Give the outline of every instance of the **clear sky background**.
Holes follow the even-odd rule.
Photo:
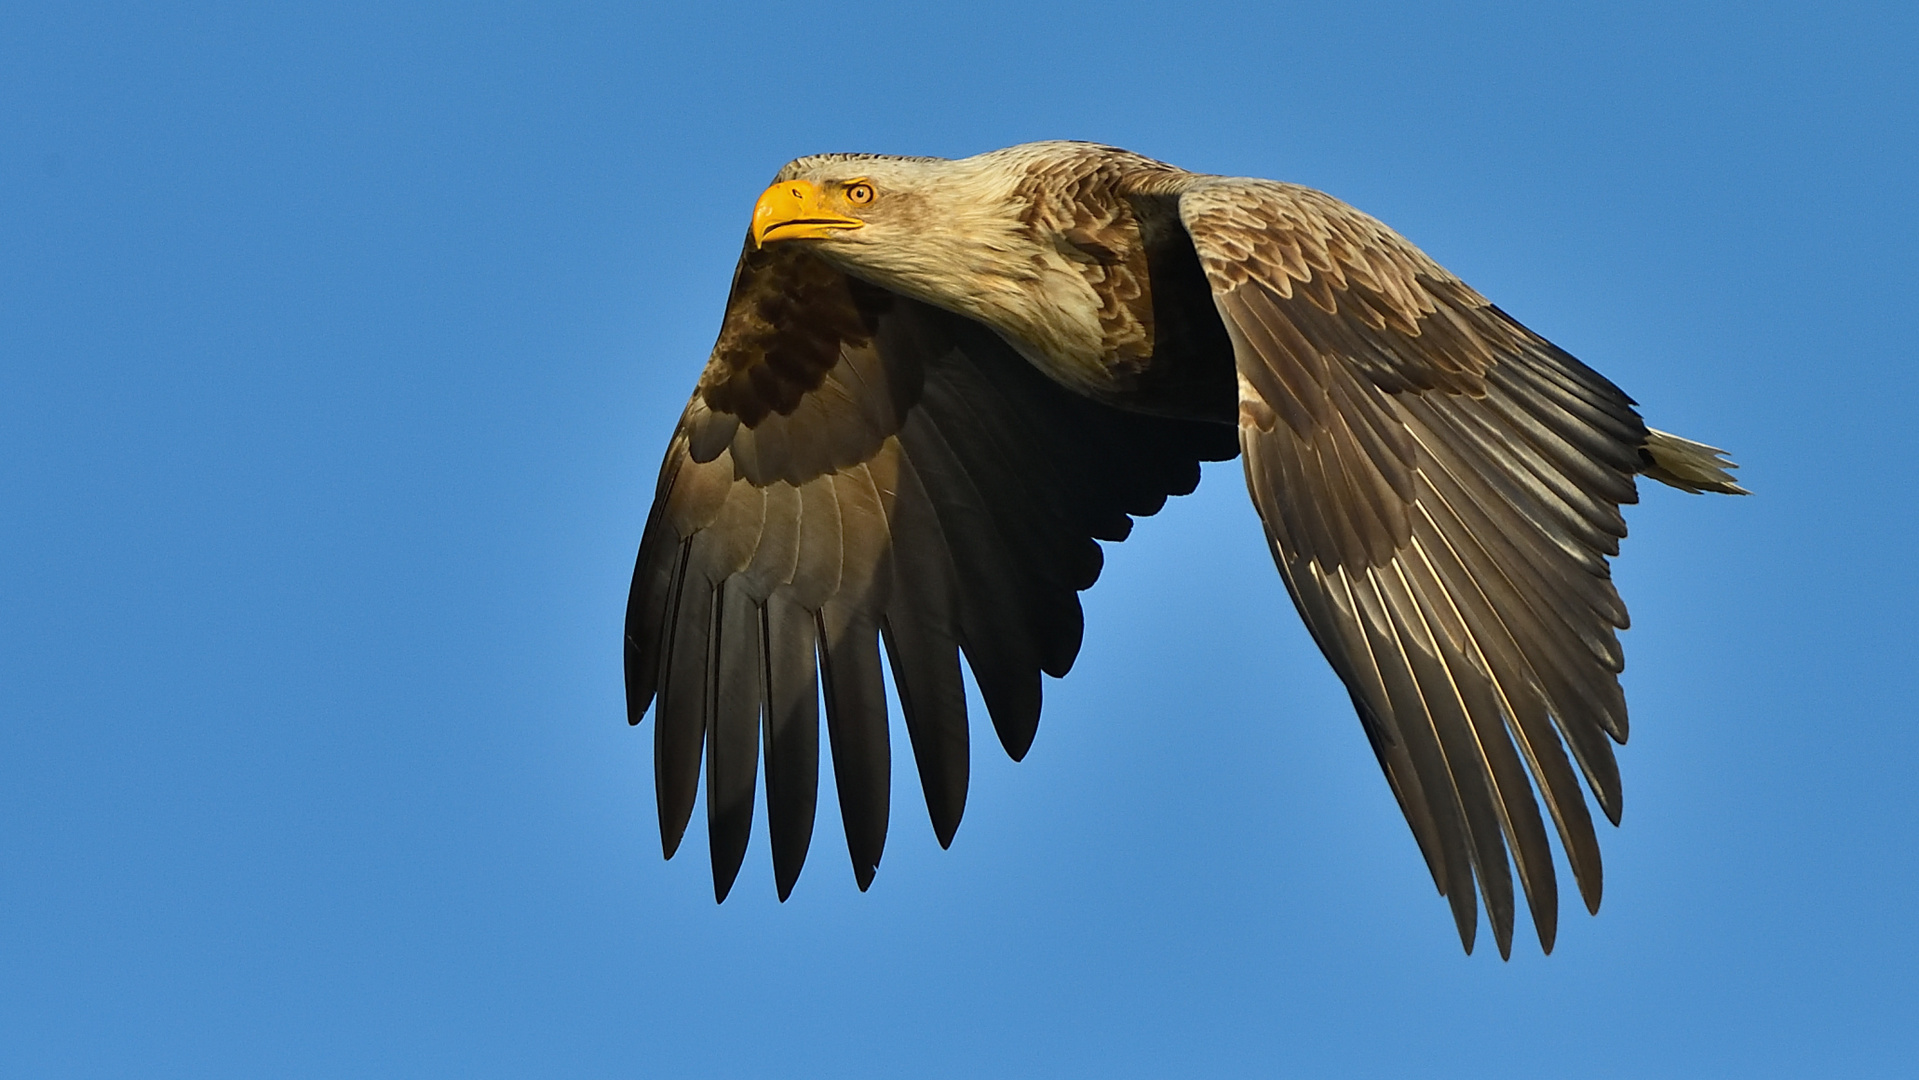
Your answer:
[[[0,28],[0,1074],[23,1077],[1901,1076],[1919,1053],[1919,650],[1914,647],[1914,316],[1919,285],[1919,6],[1888,4],[1293,5],[496,4],[431,7],[386,3],[280,10],[257,4],[9,5]],[[1616,574],[1630,608],[1625,826],[1604,830],[1605,906],[1590,919],[1568,892],[1556,955],[1542,959],[1522,924],[1512,961],[1464,955],[1343,693],[1305,635],[1271,567],[1234,462],[1109,551],[1076,670],[1049,688],[1037,745],[1016,766],[977,728],[972,799],[952,851],[939,851],[904,762],[896,766],[894,831],[872,892],[856,891],[829,799],[792,901],[776,903],[762,828],[731,900],[713,905],[700,814],[681,857],[662,863],[653,809],[650,730],[624,724],[618,640],[629,575],[664,442],[711,343],[752,199],[785,159],[827,149],[960,156],[1038,137],[1104,140],[1196,169],[1317,185],[1388,221],[1511,313],[1618,381],[1656,425],[1732,449],[1753,499],[1691,497],[1648,483]]]

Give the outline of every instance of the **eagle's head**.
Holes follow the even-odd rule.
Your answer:
[[[1094,378],[1110,349],[1099,314],[1110,305],[1089,280],[1086,252],[1076,247],[1070,228],[1088,216],[1076,203],[1087,194],[1086,179],[1112,152],[1080,143],[1036,143],[957,160],[838,154],[799,158],[785,167],[755,205],[748,243],[802,245],[832,266],[876,285],[977,320],[993,328],[1043,368],[1072,386]]]
[[[1012,162],[990,160],[990,156],[958,160],[834,154],[801,158],[786,166],[754,207],[749,241],[756,247],[778,243],[800,244],[841,270],[904,294],[954,310],[974,307],[968,298],[1030,283],[1036,275],[1032,265],[1037,243],[1029,218],[1030,198],[1023,195],[1025,171]]]

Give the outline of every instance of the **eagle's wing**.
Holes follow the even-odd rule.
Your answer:
[[[1534,795],[1535,787],[1555,822],[1587,907],[1597,910],[1602,867],[1592,824],[1563,739],[1606,815],[1617,823],[1622,801],[1611,741],[1628,735],[1617,631],[1628,623],[1607,566],[1626,530],[1618,506],[1636,501],[1635,479],[1647,433],[1629,398],[1603,377],[1520,325],[1376,220],[1309,188],[1255,180],[1205,179],[1183,193],[1179,206],[1233,343],[1239,375],[1241,440],[1248,483],[1282,576],[1312,634],[1350,691],[1375,751],[1470,952],[1476,928],[1475,873],[1503,956],[1509,953],[1514,907],[1509,848],[1543,947],[1550,952],[1556,931],[1557,892],[1548,836]]]
[[[817,787],[819,698],[822,688],[841,808],[857,881],[865,889],[881,857],[888,817],[890,764],[880,642],[884,640],[936,835],[947,845],[961,818],[968,777],[968,741],[959,656],[964,651],[1003,744],[1016,759],[1031,745],[1040,709],[1040,672],[1063,676],[1081,644],[1082,616],[1076,593],[1092,585],[1103,563],[1097,539],[1122,540],[1132,521],[1196,486],[1199,460],[1225,460],[1238,451],[1231,426],[1127,415],[1056,387],[983,326],[848,277],[790,244],[742,255],[718,343],[668,449],[629,595],[625,648],[629,719],[637,724],[654,703],[656,789],[664,849],[675,852],[696,801],[703,744],[715,895],[729,891],[747,844],[762,746],[776,886],[782,899],[790,892],[810,843]]]

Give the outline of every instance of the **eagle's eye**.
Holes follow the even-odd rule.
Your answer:
[[[845,191],[845,195],[848,201],[855,205],[865,205],[871,203],[875,197],[875,192],[871,183],[859,182],[848,186]]]

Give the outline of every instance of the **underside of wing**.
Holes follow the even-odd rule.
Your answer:
[[[728,893],[746,848],[762,760],[776,885],[782,899],[792,890],[810,843],[816,801],[821,701],[855,879],[864,890],[880,861],[889,817],[890,757],[882,663],[890,665],[937,839],[949,844],[965,806],[969,748],[960,656],[969,664],[1003,746],[1017,759],[1030,747],[1040,712],[1042,673],[1062,676],[1074,661],[1083,628],[1077,593],[1095,582],[1103,558],[1096,540],[1122,540],[1138,516],[1198,483],[1198,461],[1230,458],[1238,448],[1230,426],[1132,415],[1073,396],[1047,380],[988,329],[848,277],[788,245],[743,255],[719,342],[668,450],[637,562],[625,629],[629,720],[654,710],[656,787],[663,845],[670,858],[689,823],[704,766],[715,896]]]
[[[1278,567],[1309,629],[1352,695],[1376,754],[1470,952],[1476,929],[1475,877],[1503,956],[1510,954],[1516,866],[1543,949],[1551,950],[1557,926],[1557,889],[1542,800],[1589,909],[1599,906],[1602,877],[1598,846],[1574,762],[1606,815],[1617,823],[1622,797],[1611,744],[1628,734],[1617,631],[1628,623],[1607,566],[1626,530],[1618,506],[1636,501],[1634,482],[1647,432],[1627,397],[1604,378],[1512,320],[1376,220],[1309,189],[1261,181],[1201,181],[1182,196],[1181,209],[1238,357],[1245,474]]]

